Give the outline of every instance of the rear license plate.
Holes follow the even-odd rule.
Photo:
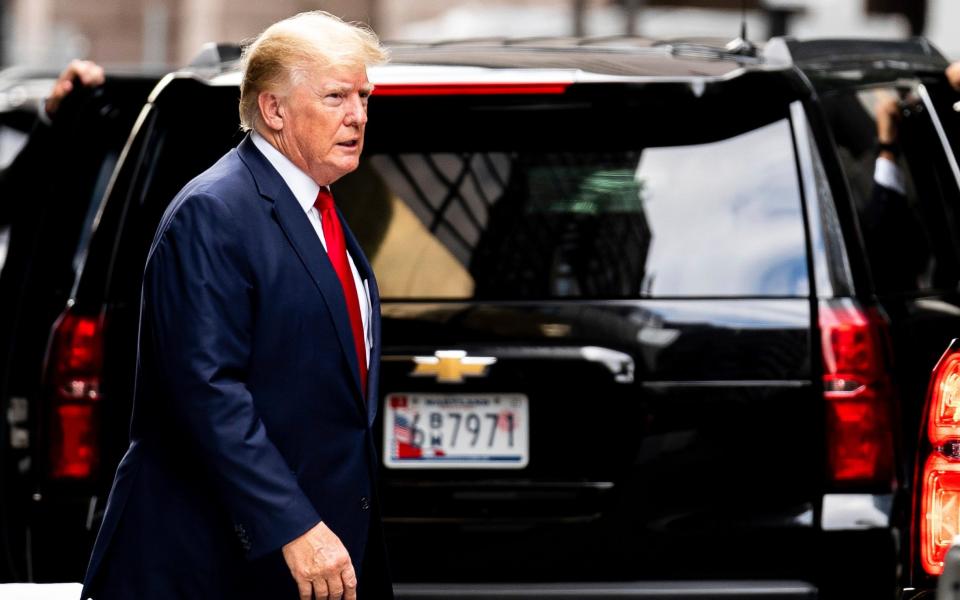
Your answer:
[[[518,469],[527,466],[529,455],[529,443],[528,398],[521,394],[440,394],[394,393],[386,396],[384,416],[384,463],[391,468],[459,468]]]

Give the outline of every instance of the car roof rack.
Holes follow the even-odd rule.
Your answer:
[[[415,55],[425,58],[431,49],[449,49],[452,53],[476,56],[527,50],[586,52],[644,53],[745,63],[769,62],[775,64],[794,65],[804,70],[833,70],[861,66],[875,69],[887,65],[893,69],[942,70],[949,62],[928,40],[919,37],[903,40],[841,39],[821,39],[801,41],[791,37],[774,38],[764,44],[758,44],[757,55],[745,55],[731,50],[724,39],[712,37],[654,39],[640,35],[615,35],[578,37],[572,36],[536,36],[513,38],[498,36],[453,39],[433,41],[389,41],[384,43],[405,57]],[[187,67],[196,70],[224,70],[232,66],[241,58],[242,48],[239,44],[210,42],[204,45]]]
[[[448,66],[469,66],[494,69],[511,68],[572,68],[603,75],[671,77],[722,77],[746,65],[755,65],[762,61],[758,58],[730,52],[724,48],[724,41],[713,38],[678,40],[660,40],[634,35],[584,37],[558,36],[538,36],[522,38],[490,37],[430,41],[385,41],[393,56],[392,64]],[[207,43],[184,70],[200,78],[213,77],[235,68],[243,50],[238,44]]]
[[[240,60],[242,53],[242,48],[239,44],[208,42],[203,45],[200,50],[188,64],[188,68],[200,70],[220,70]]]
[[[922,38],[899,40],[831,39],[800,41],[790,37],[775,38],[746,53],[729,45],[727,40],[706,37],[663,39],[658,40],[636,35],[616,35],[591,37],[537,36],[522,38],[487,37],[431,41],[385,42],[393,56],[393,65],[464,66],[497,69],[540,69],[571,68],[594,74],[631,77],[638,76],[673,78],[729,76],[740,69],[767,65],[772,68],[795,67],[812,76],[830,78],[857,72],[868,79],[874,74],[896,72],[926,74],[942,72],[949,63],[931,43]],[[236,68],[242,53],[241,45],[208,43],[186,69],[201,78],[216,76]]]
[[[902,40],[840,39],[821,39],[806,41],[799,41],[791,37],[773,38],[764,48],[764,54],[769,62],[792,64],[805,71],[838,71],[850,69],[889,70],[908,70],[922,72],[943,71],[950,63],[928,40],[918,37]]]

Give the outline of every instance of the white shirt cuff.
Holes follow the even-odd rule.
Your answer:
[[[892,190],[902,195],[906,196],[906,188],[904,175],[899,166],[894,162],[886,158],[880,157],[876,160],[874,178],[875,183],[879,185]]]

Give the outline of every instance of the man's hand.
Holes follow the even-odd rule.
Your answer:
[[[357,578],[349,554],[338,537],[322,521],[306,533],[285,545],[282,550],[284,558],[296,582],[301,600],[341,600],[356,600]]]
[[[897,142],[898,136],[898,125],[901,117],[899,101],[895,96],[889,96],[883,98],[877,103],[875,111],[876,117],[878,141],[885,144],[893,144]]]
[[[73,60],[59,76],[46,100],[44,107],[48,116],[53,117],[58,109],[62,101],[74,88],[74,79],[78,79],[84,87],[90,87],[101,85],[105,78],[103,68],[91,61],[81,60]]]
[[[946,75],[950,84],[955,90],[960,91],[960,60],[950,64],[946,71]]]
[[[874,108],[876,120],[878,142],[882,144],[895,145],[898,140],[898,127],[901,116],[899,99],[893,94],[881,96]],[[883,150],[879,153],[879,157],[887,159],[896,163],[896,156],[888,150]]]

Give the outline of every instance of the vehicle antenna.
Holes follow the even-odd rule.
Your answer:
[[[741,25],[740,38],[744,41],[748,41],[747,30],[747,23],[746,4],[746,0],[741,0]]]
[[[747,23],[747,0],[741,0],[741,18],[740,35],[726,45],[725,49],[728,53],[749,56],[756,56],[756,47],[748,40]]]

